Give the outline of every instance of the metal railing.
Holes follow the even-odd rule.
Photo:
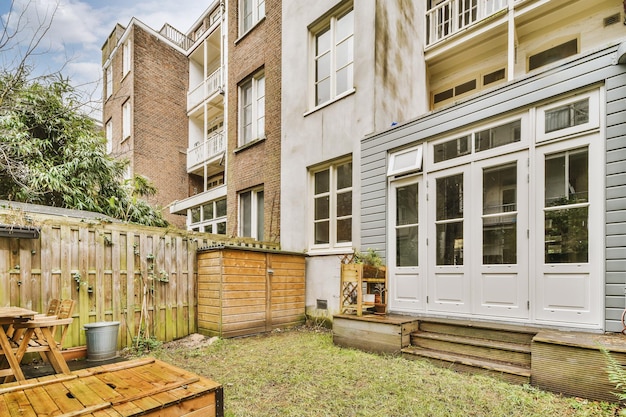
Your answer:
[[[221,68],[218,68],[199,84],[188,92],[187,101],[187,108],[191,109],[201,103],[203,100],[220,91],[222,84]]]
[[[426,45],[428,46],[445,39],[465,28],[508,7],[508,0],[444,0],[426,12]]]
[[[226,147],[226,143],[223,130],[221,131],[212,133],[206,140],[187,150],[187,170],[197,167],[216,156],[225,151]]]

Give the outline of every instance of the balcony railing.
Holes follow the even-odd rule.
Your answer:
[[[508,0],[444,0],[426,12],[426,46],[431,45],[447,38],[467,27],[494,14],[508,6]]]
[[[226,148],[226,143],[223,131],[210,134],[206,141],[200,143],[193,147],[188,149],[187,154],[187,169],[190,170],[198,167],[215,157],[224,152]]]
[[[191,109],[202,102],[203,100],[220,91],[222,85],[221,68],[219,68],[212,73],[202,82],[194,88],[188,92],[187,108]]]

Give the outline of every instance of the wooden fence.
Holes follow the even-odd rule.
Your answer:
[[[0,306],[14,305],[45,312],[48,300],[71,298],[77,301],[73,323],[65,343],[67,347],[85,346],[86,340],[83,324],[104,321],[120,321],[118,344],[120,348],[131,344],[133,338],[141,332],[142,337],[154,337],[161,341],[173,340],[196,332],[196,249],[229,241],[225,237],[170,228],[154,228],[101,220],[94,217],[86,218],[77,214],[73,217],[19,211],[0,207],[0,224],[28,224],[40,228],[40,239],[0,237]]]

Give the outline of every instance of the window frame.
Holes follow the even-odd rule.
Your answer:
[[[423,146],[422,144],[388,154],[389,155],[388,159],[389,163],[387,172],[387,176],[392,176],[404,174],[415,171],[421,171],[423,164]],[[411,163],[407,166],[401,167],[396,167],[396,163],[402,156],[413,156]]]
[[[106,154],[110,154],[112,153],[113,141],[113,127],[112,118],[109,118],[109,119],[105,124],[106,149]]]
[[[261,241],[264,239],[264,221],[259,223],[259,218],[264,219],[264,187],[257,187],[242,191],[237,194],[238,202],[238,209],[239,229],[238,233],[240,237],[249,237]],[[246,213],[242,196],[249,193],[250,195],[250,236],[247,236],[245,232],[245,220]],[[260,206],[259,201],[259,195],[263,195],[263,206]]]
[[[131,66],[131,45],[130,40],[126,40],[123,44],[122,51],[122,78],[123,78],[130,72]]]
[[[105,73],[106,82],[105,87],[105,99],[109,99],[112,95],[113,85],[113,76],[112,65],[106,66]]]
[[[265,128],[265,72],[262,70],[249,77],[239,84],[238,90],[239,92],[239,107],[238,112],[239,116],[238,131],[238,146],[242,147],[258,140],[265,139],[266,135]],[[246,126],[245,112],[248,105],[250,108],[250,138],[246,138]],[[244,103],[245,92],[249,86],[251,93],[251,103]],[[261,84],[261,79],[263,88],[262,95],[260,94],[259,87]]]
[[[539,143],[549,141],[555,139],[565,139],[577,134],[581,134],[585,132],[598,129],[600,125],[600,93],[598,89],[596,89],[578,94],[546,104],[537,108],[536,115],[536,142]],[[545,116],[548,111],[570,104],[575,103],[585,99],[589,99],[589,121],[585,123],[545,133]]]
[[[351,156],[322,164],[309,169],[309,207],[311,207],[308,224],[309,224],[309,252],[326,252],[333,251],[344,252],[347,250],[352,250],[352,243],[354,240],[354,234],[355,202],[354,195],[355,187],[354,162]],[[329,221],[328,243],[315,243],[315,227],[316,223],[315,214],[315,199],[324,194],[328,194],[329,198]],[[337,168],[349,163],[352,164],[352,169],[351,186],[337,189]],[[339,219],[337,215],[338,194],[342,194],[350,192],[352,197],[352,205],[350,215],[344,215]],[[337,242],[337,221],[350,219],[352,223],[351,230],[351,240],[346,242]],[[329,169],[329,190],[326,192],[315,194],[315,175]]]
[[[354,82],[355,57],[354,50],[355,20],[353,2],[351,1],[330,12],[320,20],[309,27],[309,34],[310,50],[309,57],[310,61],[309,92],[309,106],[312,111],[325,106],[350,94],[355,91]],[[316,72],[316,66],[318,58],[316,43],[318,36],[326,31],[330,32],[330,48],[328,51],[330,58],[329,78],[330,82],[330,91],[328,100],[317,103],[317,92],[318,78]],[[352,41],[352,59],[346,64],[341,67],[343,68],[352,67],[351,74],[351,79],[346,89],[337,93],[337,73],[339,69],[337,65],[336,52],[338,44],[348,41],[351,37]],[[336,33],[337,21],[349,13],[353,13],[352,17],[353,21],[351,34],[339,40],[336,39]]]
[[[227,213],[225,209],[224,215],[218,216],[217,204],[223,201],[226,205],[226,198],[224,197],[204,203],[200,205],[189,208],[187,213],[188,223],[188,228],[191,229],[214,234],[221,234],[216,230],[220,223],[226,224],[227,220]],[[205,218],[204,213],[204,206],[213,205],[213,217],[209,219]],[[192,219],[192,210],[197,209],[199,210],[199,221],[193,222]],[[212,230],[207,230],[208,227]]]
[[[242,36],[249,32],[266,16],[265,9],[266,4],[265,0],[239,0],[239,36]],[[251,9],[251,21],[249,27],[246,27],[246,16],[244,12],[246,5],[249,5]]]
[[[132,129],[132,125],[131,121],[132,115],[131,106],[131,102],[130,98],[122,104],[122,142],[130,138]]]

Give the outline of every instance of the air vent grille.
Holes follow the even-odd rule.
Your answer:
[[[609,16],[603,19],[603,21],[604,27],[605,27],[618,23],[620,20],[620,15],[621,14],[617,13],[616,14]]]

